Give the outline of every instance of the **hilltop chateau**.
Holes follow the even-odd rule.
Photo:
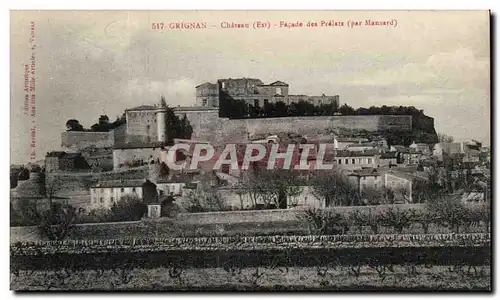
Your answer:
[[[281,81],[276,81],[265,85],[260,79],[250,78],[239,78],[237,79],[220,79],[214,84],[206,82],[195,87],[196,91],[196,106],[173,107],[174,113],[179,117],[187,117],[193,129],[192,139],[217,144],[223,144],[229,142],[244,143],[250,141],[254,136],[276,132],[292,132],[303,135],[312,135],[334,129],[346,128],[350,130],[378,131],[391,130],[407,132],[412,131],[412,116],[406,115],[370,115],[350,116],[336,115],[330,116],[232,119],[220,115],[220,108],[221,100],[230,101],[240,100],[251,106],[263,106],[267,103],[273,103],[282,102],[286,104],[296,103],[300,101],[308,102],[318,106],[332,104],[338,107],[339,103],[339,96],[317,96],[295,95],[289,94],[289,85]],[[93,145],[99,147],[139,147],[155,146],[166,142],[165,113],[167,109],[160,104],[153,105],[142,105],[124,110],[127,123],[109,132],[74,132],[68,131],[62,133],[62,147],[80,149]],[[166,99],[167,105],[170,99]]]
[[[196,105],[203,107],[219,107],[221,99],[225,97],[231,100],[243,100],[246,104],[258,107],[262,107],[267,103],[285,102],[285,104],[296,103],[300,101],[310,102],[315,105],[330,104],[335,104],[338,108],[339,102],[339,95],[329,96],[324,95],[318,96],[294,95],[289,95],[289,85],[281,81],[276,81],[269,84],[264,84],[260,79],[250,78],[244,78],[230,79],[219,79],[215,84],[207,82],[200,85],[196,86]]]

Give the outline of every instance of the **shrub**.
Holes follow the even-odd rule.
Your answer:
[[[368,210],[356,210],[351,213],[348,217],[352,225],[357,227],[360,234],[363,234],[363,226],[369,226],[373,234],[378,234],[379,225],[381,220],[381,216],[375,212],[375,213],[370,209]]]
[[[341,214],[330,211],[324,211],[317,209],[307,209],[305,212],[305,216],[300,217],[306,221],[310,230],[312,234],[325,235],[331,235],[344,234],[348,230],[348,226],[347,221]]]
[[[410,227],[412,221],[410,215],[409,211],[405,211],[395,208],[391,207],[385,213],[381,214],[380,218],[383,224],[387,226],[393,227],[397,233],[402,233],[404,229]]]
[[[73,228],[73,224],[76,216],[75,208],[69,205],[63,205],[60,203],[52,203],[51,208],[46,211],[42,214],[40,223],[38,227],[40,235],[49,239],[50,240],[62,240],[69,236]]]
[[[31,226],[39,224],[41,220],[41,213],[38,209],[35,200],[23,198],[18,201],[17,205],[17,209],[12,205],[10,210],[18,213],[14,214],[13,217],[17,218],[17,226]]]
[[[452,231],[459,234],[460,227],[464,225],[469,224],[471,219],[470,212],[460,200],[460,197],[450,196],[446,196],[444,197],[440,197],[430,202],[426,202],[427,210],[431,213],[436,214],[437,218],[437,224],[447,227]]]
[[[131,195],[124,195],[118,202],[114,203],[110,209],[108,214],[110,222],[127,221],[136,221],[141,219],[147,212],[147,206],[142,200],[135,196]]]
[[[489,203],[486,203],[488,204],[469,207],[467,209],[467,214],[469,225],[470,226],[479,226],[482,222],[485,227],[485,231],[489,233],[490,219],[491,213]]]
[[[424,232],[424,234],[428,234],[429,232],[429,227],[434,223],[436,223],[437,219],[436,213],[425,210],[423,210],[409,209],[410,218],[412,223],[420,224]]]
[[[10,203],[10,226],[22,226],[23,224],[23,219],[21,215],[14,207],[12,203]]]
[[[93,209],[95,210],[91,210],[88,214],[80,214],[76,216],[75,221],[76,224],[89,223],[111,222],[113,218],[112,217],[109,210],[107,209]]]

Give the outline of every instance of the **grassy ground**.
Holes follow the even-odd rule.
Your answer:
[[[18,290],[147,290],[248,290],[252,291],[265,290],[353,290],[357,291],[376,290],[433,290],[437,291],[456,290],[470,290],[491,291],[491,278],[489,266],[471,268],[466,267],[456,268],[445,266],[417,266],[413,269],[409,266],[398,265],[388,269],[365,266],[359,268],[343,267],[330,268],[292,267],[288,269],[264,267],[237,269],[232,270],[220,268],[194,269],[173,269],[159,268],[147,270],[143,269],[107,271],[87,271],[68,274],[70,273],[23,272],[17,276],[11,275],[11,289]]]
[[[258,235],[306,235],[311,234],[308,229],[307,224],[300,221],[264,222],[224,224],[215,224],[195,225],[178,223],[173,221],[168,223],[157,223],[123,224],[91,226],[76,226],[69,239],[107,239],[144,237],[158,237],[156,238],[182,236],[186,237],[201,236],[234,236],[239,235],[243,236]],[[485,226],[477,226],[473,227],[464,227],[459,231],[462,233],[485,232]],[[414,224],[409,228],[404,229],[403,233],[407,233],[420,234],[424,232],[420,224]],[[432,224],[429,228],[429,233],[449,233],[450,229]],[[379,234],[390,233],[396,233],[393,228],[381,226],[379,226]],[[359,234],[358,227],[351,227],[345,234]],[[370,227],[364,226],[362,234],[372,234]]]

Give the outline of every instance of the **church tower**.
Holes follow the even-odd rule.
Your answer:
[[[167,142],[166,123],[166,112],[167,108],[165,98],[163,95],[161,98],[159,107],[156,112],[157,130],[157,138],[159,142]]]

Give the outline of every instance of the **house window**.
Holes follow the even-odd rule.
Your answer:
[[[340,158],[338,161],[338,164],[342,164],[342,160]]]
[[[372,164],[372,158],[368,158],[368,164]]]
[[[269,100],[268,99],[264,99],[264,104],[265,106],[269,104]]]
[[[282,91],[281,88],[276,88],[276,94],[278,95],[282,95]]]
[[[259,106],[259,100],[258,99],[254,99],[254,106],[257,107]]]
[[[123,193],[124,192],[124,188],[122,188],[119,190]]]
[[[345,159],[345,164],[349,164],[348,159]]]
[[[112,204],[114,201],[114,197],[110,197],[112,198],[110,200]]]
[[[355,159],[352,159],[352,164],[353,164],[357,163],[355,161]]]
[[[207,106],[208,102],[208,100],[207,99],[203,99],[202,102],[202,106]]]
[[[136,193],[134,192],[136,192],[136,188],[134,187],[132,188],[132,192]]]
[[[100,203],[104,203],[103,197],[100,197]]]

